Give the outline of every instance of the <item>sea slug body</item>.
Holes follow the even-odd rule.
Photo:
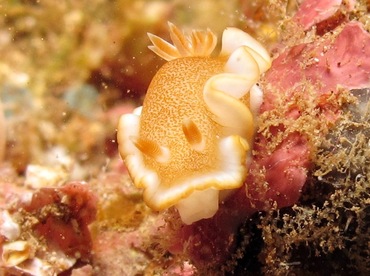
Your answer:
[[[137,108],[132,114],[121,115],[118,128],[118,140],[120,153],[136,186],[144,189],[144,199],[147,205],[155,210],[163,210],[172,206],[176,207],[184,223],[189,224],[204,218],[210,218],[217,212],[219,201],[233,189],[239,188],[245,179],[248,169],[246,164],[253,140],[256,114],[262,101],[262,92],[256,84],[261,74],[268,70],[271,64],[270,56],[263,46],[247,34],[237,28],[227,28],[223,33],[221,51],[219,55],[212,55],[218,39],[211,31],[194,31],[187,37],[174,25],[169,23],[170,33],[173,45],[152,34],[148,35],[153,44],[149,48],[168,62],[157,72],[149,87],[142,107]]]

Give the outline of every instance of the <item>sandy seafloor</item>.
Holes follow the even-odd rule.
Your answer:
[[[370,130],[370,31],[369,1],[308,1],[240,0],[202,1],[166,0],[20,1],[5,0],[0,3],[0,96],[3,114],[0,119],[0,254],[0,275],[317,275],[370,275]],[[266,96],[256,133],[260,140],[256,141],[254,157],[266,177],[260,180],[268,186],[265,195],[251,193],[262,207],[248,207],[248,216],[232,219],[233,230],[223,229],[232,204],[222,208],[216,223],[213,219],[191,226],[184,226],[173,208],[159,213],[151,211],[142,200],[142,191],[134,186],[118,153],[116,132],[119,116],[142,104],[149,83],[164,61],[149,50],[148,31],[168,40],[168,20],[184,30],[211,28],[219,38],[226,27],[235,26],[248,32],[264,45],[275,61],[259,83]],[[304,177],[303,186],[293,191],[293,184],[275,177],[271,162]],[[213,242],[206,239],[214,225],[221,234]],[[269,194],[270,188],[284,194],[286,201],[280,201]],[[283,150],[298,141],[305,145],[303,150]],[[235,214],[243,213],[243,205],[236,205]],[[279,190],[280,181],[288,186]]]

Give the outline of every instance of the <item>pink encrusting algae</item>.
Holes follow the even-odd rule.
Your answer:
[[[331,34],[312,43],[298,45],[280,54],[273,62],[271,68],[266,74],[261,83],[264,94],[264,101],[260,110],[260,120],[267,120],[262,122],[255,138],[253,157],[244,186],[222,204],[219,211],[213,218],[200,221],[188,226],[183,226],[174,234],[170,249],[174,253],[187,255],[199,268],[206,269],[223,266],[235,249],[237,229],[256,211],[268,210],[276,202],[278,209],[297,203],[306,180],[308,171],[312,165],[312,155],[316,153],[318,144],[328,132],[329,127],[333,125],[341,114],[340,110],[345,101],[342,97],[346,97],[345,89],[368,87],[370,83],[370,47],[370,36],[360,23],[348,23]],[[303,116],[310,112],[309,116]]]
[[[85,262],[91,258],[92,241],[88,225],[95,220],[97,199],[86,183],[78,182],[71,182],[59,188],[43,188],[32,193],[23,191],[22,194],[12,196],[13,206],[6,211],[2,211],[1,236],[1,249],[2,259],[0,260],[1,266],[8,267],[15,273],[27,273],[31,275],[50,275],[58,273],[70,268],[79,260]],[[48,253],[54,251],[54,255]]]
[[[345,12],[352,11],[355,7],[356,1],[352,0],[307,0],[302,2],[296,14],[294,15],[293,20],[297,21],[302,27],[306,30],[318,23],[321,23],[333,17],[337,14],[344,14]],[[327,21],[325,25],[330,25]]]

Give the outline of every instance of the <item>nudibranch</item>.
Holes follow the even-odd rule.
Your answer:
[[[240,187],[245,179],[247,172],[247,160],[251,148],[255,127],[255,116],[262,101],[262,92],[256,84],[260,77],[271,65],[270,56],[263,46],[248,34],[236,28],[228,28],[223,32],[221,52],[217,55],[213,54],[218,40],[212,31],[192,31],[190,35],[185,35],[173,24],[169,23],[170,35],[173,45],[152,34],[148,34],[153,45],[148,47],[158,55],[168,61],[159,70],[151,82],[142,106],[134,110],[132,114],[121,115],[118,128],[118,140],[120,154],[126,165],[133,181],[136,186],[144,189],[143,194],[144,200],[148,206],[155,210],[163,210],[172,206],[176,207],[184,223],[189,224],[204,218],[211,218],[218,211],[219,201],[232,190]]]

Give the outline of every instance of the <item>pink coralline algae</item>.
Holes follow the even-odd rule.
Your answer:
[[[96,212],[96,206],[97,200],[93,194],[91,193],[86,185],[77,182],[75,183],[70,183],[58,189],[52,188],[44,188],[34,194],[30,203],[23,206],[24,210],[30,213],[41,210],[47,206],[56,205],[62,206],[68,208],[69,218],[58,217],[58,213],[53,213],[47,214],[41,223],[35,225],[34,229],[36,233],[47,239],[50,246],[58,248],[70,256],[79,256],[86,261],[90,256],[90,251],[92,243],[88,226],[95,218]]]
[[[316,86],[319,95],[330,92],[334,92],[338,84],[349,89],[359,88],[370,85],[370,61],[366,58],[370,55],[369,40],[369,34],[365,31],[360,23],[353,22],[347,24],[339,34],[331,42],[330,38],[320,41],[307,44],[303,44],[295,46],[281,54],[273,63],[274,67],[266,76],[268,82],[282,90],[286,90],[294,86],[300,85],[304,80]],[[268,102],[265,101],[263,109],[269,109],[268,105],[271,98],[267,97]]]
[[[355,5],[355,1],[353,0],[305,0],[300,6],[296,14],[295,13],[294,19],[306,30],[315,25],[316,24],[325,22],[327,26],[330,20],[330,19],[340,21],[341,16],[339,14],[341,9],[344,11],[349,11],[353,10]]]
[[[69,268],[78,260],[85,262],[89,261],[91,255],[92,241],[88,226],[96,217],[97,199],[85,182],[70,182],[61,187],[55,188],[42,188],[34,192],[25,192],[16,200],[16,195],[12,195],[12,207],[2,213],[1,230],[2,261],[1,265],[10,268],[15,271],[37,275],[53,275]],[[23,246],[25,250],[20,251],[19,246],[7,253],[5,251],[14,244]],[[53,255],[49,252],[54,252],[57,261],[53,260]],[[23,258],[17,260],[19,254],[24,254]]]
[[[264,101],[260,110],[260,116],[263,121],[264,116],[274,114],[280,121],[259,130],[255,138],[254,153],[245,185],[229,198],[221,204],[220,209],[213,218],[199,221],[190,225],[185,225],[175,232],[170,250],[174,253],[184,254],[192,260],[196,267],[203,269],[219,267],[227,260],[235,249],[237,230],[244,221],[257,211],[268,210],[275,201],[278,208],[286,207],[297,203],[306,180],[311,163],[310,155],[313,150],[313,143],[308,136],[315,136],[318,140],[326,134],[317,129],[314,134],[295,126],[295,121],[299,121],[305,111],[304,107],[288,100],[298,96],[305,101],[312,101],[319,124],[331,126],[336,121],[340,114],[340,104],[335,104],[344,89],[350,89],[366,87],[370,86],[370,35],[366,32],[361,24],[351,22],[339,28],[332,34],[321,37],[314,42],[295,46],[283,52],[273,61],[271,69],[267,72],[263,81]],[[285,104],[285,110],[284,114],[275,114],[274,111]],[[281,139],[275,146],[271,148],[271,141],[280,135]],[[313,98],[309,98],[309,91],[313,91]],[[287,125],[283,124],[284,120],[288,120]]]

